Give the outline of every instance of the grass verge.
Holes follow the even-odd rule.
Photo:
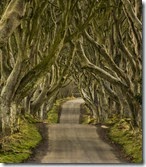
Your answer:
[[[26,120],[22,119],[20,123],[20,129],[19,133],[16,133],[10,136],[7,136],[1,139],[0,144],[1,144],[0,155],[0,163],[19,163],[23,161],[28,158],[31,154],[32,153],[31,150],[35,147],[36,147],[41,140],[41,136],[38,131],[35,125],[36,124],[30,123],[29,124]]]
[[[142,163],[143,159],[142,152],[142,130],[140,129],[134,129],[129,122],[130,119],[128,118],[124,118],[122,119],[116,119],[113,123],[110,119],[109,121],[110,123],[107,122],[107,126],[108,124],[110,128],[109,129],[108,135],[111,140],[116,143],[120,145],[121,146],[123,151],[127,157],[127,158],[131,160],[131,162],[136,163]]]

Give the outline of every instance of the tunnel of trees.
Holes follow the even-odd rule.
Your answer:
[[[60,90],[72,81],[76,84],[81,96],[84,100],[92,115],[99,123],[116,113],[121,118],[130,117],[133,127],[141,128],[142,112],[142,32],[142,2],[139,0],[71,0],[64,1],[58,0],[1,0],[0,3],[0,68],[0,89],[1,93],[0,100],[0,131],[4,135],[13,133],[19,130],[19,123],[18,119],[21,114],[29,113],[33,115],[37,115],[45,118],[46,113],[52,105]]]

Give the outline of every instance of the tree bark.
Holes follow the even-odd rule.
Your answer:
[[[21,21],[22,17],[23,18],[25,6],[25,1],[19,0],[11,0],[9,4],[4,13],[0,21],[0,46],[6,42],[7,40],[18,26],[20,25]]]
[[[126,10],[128,15],[131,19],[139,31],[142,31],[142,23],[141,22],[136,15],[134,11],[134,9],[131,4],[129,0],[122,0],[122,2]]]
[[[10,122],[14,122],[15,120],[12,121],[11,119],[13,119],[11,111],[14,112],[13,111],[13,109],[11,110],[11,108],[11,107],[13,108],[13,106],[14,106],[12,102],[13,102],[13,96],[15,92],[17,85],[18,84],[21,71],[22,67],[21,61],[19,57],[18,57],[17,61],[13,69],[6,82],[6,84],[3,88],[1,92],[1,116],[2,122],[1,120],[2,126],[1,125],[2,129],[2,133],[5,135],[6,133],[10,133],[12,132],[12,128],[13,128],[11,124],[10,123]]]

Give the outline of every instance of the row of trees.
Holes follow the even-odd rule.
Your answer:
[[[71,80],[75,81],[81,94],[94,117],[100,122],[114,113],[118,113],[121,117],[130,116],[132,120],[133,125],[139,126],[141,122],[141,74],[142,67],[141,58],[141,46],[142,39],[141,35],[142,31],[141,19],[141,3],[137,0],[132,1],[128,0],[123,0],[119,1],[113,0],[74,0],[69,0],[65,2],[58,0],[43,1],[35,0],[10,0],[2,0],[0,3],[0,13],[1,17],[0,24],[0,33],[1,77],[0,88],[1,94],[0,99],[1,103],[0,116],[0,129],[3,135],[13,133],[19,129],[18,120],[19,115],[26,113],[30,113],[34,115],[38,114],[43,119],[57,96],[60,88],[64,87],[69,84]]]
[[[142,92],[141,84],[142,82],[142,60],[141,56],[142,52],[142,42],[141,9],[141,1],[130,1],[124,0],[122,1],[104,1],[104,3],[99,3],[99,7],[97,11],[97,14],[92,21],[91,25],[85,30],[79,42],[79,48],[77,54],[79,61],[78,63],[73,63],[74,68],[76,72],[74,77],[79,84],[79,88],[81,93],[88,105],[94,116],[100,121],[108,117],[114,113],[122,117],[131,117],[131,120],[134,126],[140,126],[141,122],[142,112],[141,114]]]

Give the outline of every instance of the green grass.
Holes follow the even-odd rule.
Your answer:
[[[38,131],[34,124],[30,123],[29,123],[25,120],[21,120],[20,128],[20,132],[18,133],[12,134],[14,135],[4,137],[1,141],[1,144],[2,148],[0,151],[0,162],[3,163],[19,163],[25,160],[30,156],[32,152],[31,153],[32,148],[36,147],[36,146],[41,140],[41,136]]]
[[[58,117],[60,106],[57,101],[53,106],[51,110],[49,111],[47,115],[48,115],[48,120],[47,118],[48,122],[49,123],[58,123]]]
[[[129,123],[126,118],[124,119],[117,120],[113,125],[113,122],[111,122],[112,124],[111,128],[110,126],[109,135],[110,139],[116,143],[120,144],[121,145],[124,152],[126,156],[127,156],[133,161],[131,162],[138,163],[142,163],[142,130],[138,129],[133,129]]]

